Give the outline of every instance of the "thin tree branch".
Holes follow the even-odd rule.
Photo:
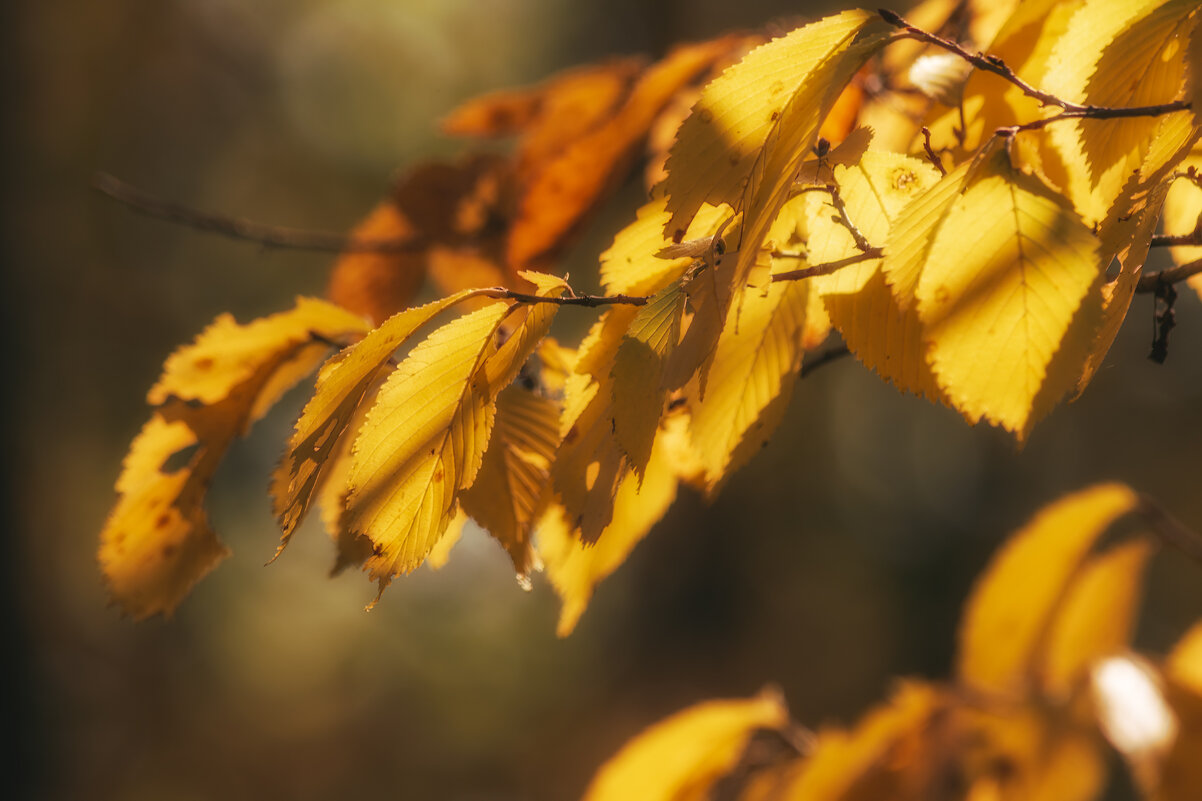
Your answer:
[[[95,190],[136,212],[146,216],[183,225],[190,228],[274,248],[336,253],[349,252],[401,253],[422,251],[430,244],[421,236],[404,239],[358,239],[334,232],[279,227],[203,211],[159,198],[106,173],[100,172],[94,175],[92,185]]]
[[[831,274],[843,268],[881,257],[883,253],[882,248],[869,247],[866,251],[837,260],[796,270],[773,274],[771,278],[771,282],[800,280],[816,276]],[[793,254],[782,252],[774,252],[774,256],[786,258],[801,258],[800,254]]]
[[[1153,531],[1163,541],[1179,550],[1196,561],[1202,562],[1202,536],[1180,522],[1150,497],[1141,493],[1140,498],[1139,512],[1149,524]]]
[[[1188,234],[1170,235],[1166,234],[1162,235],[1154,235],[1150,242],[1150,247],[1181,246],[1202,246],[1202,227]]]
[[[841,359],[851,354],[850,350],[845,345],[832,348],[821,353],[811,359],[803,359],[802,367],[799,373],[799,378],[805,378],[816,370],[825,365]]]
[[[1045,106],[1054,106],[1063,109],[1065,113],[1033,123],[1033,127],[1042,127],[1051,122],[1069,118],[1086,117],[1097,119],[1145,116],[1155,116],[1190,108],[1187,100],[1142,107],[1114,108],[1071,103],[1031,85],[1022,79],[997,56],[981,53],[971,54],[956,43],[911,25],[897,13],[888,9],[878,9],[878,14],[888,23],[904,31],[906,36],[944,49],[962,58],[978,69],[997,75],[1020,89],[1024,94],[1037,100]],[[1018,126],[1019,130],[1032,130],[1025,126]]]
[[[518,303],[529,304],[539,304],[544,303],[565,306],[576,306],[593,308],[610,305],[624,305],[643,306],[650,300],[650,296],[634,296],[619,294],[610,296],[573,294],[569,296],[557,297],[547,297],[519,292],[501,287],[494,287],[477,290],[478,296],[504,300],[512,300]]]
[[[1144,275],[1137,282],[1136,293],[1155,293],[1158,288],[1183,281],[1195,275],[1202,273],[1202,258],[1191,262]]]

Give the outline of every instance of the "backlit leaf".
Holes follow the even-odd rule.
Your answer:
[[[297,421],[283,458],[272,479],[273,508],[283,531],[280,549],[286,546],[292,534],[303,518],[325,479],[324,471],[330,466],[366,393],[383,378],[386,367],[394,352],[419,329],[443,311],[472,295],[468,290],[423,306],[407,310],[392,317],[354,346],[336,355],[320,371],[316,389]]]
[[[583,542],[576,531],[579,527],[560,506],[551,506],[537,525],[537,549],[547,575],[562,603],[557,632],[562,638],[570,633],[587,607],[597,584],[616,569],[663,515],[676,497],[677,479],[672,445],[662,430],[640,482],[632,471],[623,471],[618,477],[610,508],[611,516],[591,543]]]
[[[961,681],[979,691],[1004,695],[1024,691],[1033,681],[1054,620],[1091,547],[1114,521],[1135,509],[1140,499],[1129,488],[1116,484],[1105,484],[1071,495],[1040,511],[995,557],[966,604],[961,622],[957,672]]]
[[[914,295],[932,370],[951,403],[972,423],[983,417],[1014,432],[1021,442],[1032,427],[1078,380],[1100,317],[1101,299],[1099,288],[1104,265],[1099,263],[1096,240],[1065,201],[1032,178],[1012,170],[1006,150],[998,148],[973,172],[962,193],[952,204],[928,246]]]
[[[751,699],[707,701],[680,712],[654,725],[629,742],[598,771],[585,794],[584,801],[706,801],[714,784],[737,764],[752,734],[759,729],[777,729],[787,724],[787,711],[778,695],[770,692]]]
[[[368,328],[364,320],[330,303],[301,298],[294,309],[241,325],[223,314],[192,343],[177,350],[165,363],[163,375],[147,395],[150,402],[159,407],[133,443],[116,487],[120,497],[102,532],[99,559],[114,600],[135,618],[171,613],[194,584],[228,553],[209,527],[203,504],[207,488],[229,444],[247,429],[288,388],[316,366],[329,348],[325,343],[359,335]]]

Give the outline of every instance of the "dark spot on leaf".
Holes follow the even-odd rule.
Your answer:
[[[210,357],[203,357],[195,360],[194,365],[195,369],[203,371],[211,369],[214,365],[214,360]]]
[[[162,556],[166,559],[171,559],[175,555],[179,548],[174,544],[165,544],[161,550]]]
[[[701,122],[707,124],[713,121],[713,115],[712,111],[706,108],[701,108],[698,113],[698,117]]]
[[[736,152],[732,152],[728,156],[729,160],[732,165],[737,165],[740,160],[740,155]]]
[[[157,529],[164,529],[168,527],[171,521],[171,517],[170,514],[166,512],[158,516],[158,517],[155,521],[154,527]]]
[[[685,229],[678,228],[674,232],[672,236],[673,243],[678,244],[682,242],[686,232]]]
[[[780,115],[780,110],[773,110],[770,115],[769,119],[772,123],[779,119]]]
[[[437,482],[443,481],[444,477],[444,471],[442,467],[436,467],[436,468],[432,476],[432,481]]]

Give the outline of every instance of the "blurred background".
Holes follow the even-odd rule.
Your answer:
[[[470,530],[442,572],[423,570],[394,584],[375,611],[362,611],[374,590],[359,573],[326,579],[333,549],[319,528],[307,525],[281,560],[265,568],[279,537],[266,500],[267,479],[303,397],[296,392],[229,455],[209,500],[213,527],[235,553],[193,592],[172,620],[134,624],[107,606],[94,554],[124,451],[146,416],[144,397],[165,356],[224,310],[243,320],[290,306],[295,294],[322,292],[329,257],[267,250],[139,217],[88,189],[94,170],[105,170],[167,199],[276,224],[339,230],[354,224],[385,192],[393,171],[463,147],[436,134],[434,121],[464,98],[618,52],[661,53],[671,44],[826,8],[771,0],[257,0],[61,0],[4,3],[4,273],[6,518],[2,575],[6,784],[15,797],[113,799],[388,798],[547,801],[579,797],[594,769],[638,729],[704,697],[745,696],[776,681],[801,722],[852,721],[900,675],[946,676],[961,602],[993,548],[1042,503],[1095,481],[1119,478],[1155,496],[1193,528],[1201,529],[1202,306],[1184,291],[1166,366],[1150,363],[1151,297],[1140,296],[1106,366],[1082,399],[1053,413],[1020,453],[1007,437],[892,389],[852,360],[833,362],[802,382],[778,436],[709,508],[687,490],[646,542],[600,590],[573,637],[555,639],[556,601],[545,581],[522,593],[500,547]],[[1156,560],[1139,642],[1163,650],[1202,612],[1202,568],[1167,552]],[[584,275],[638,202],[638,187],[622,191],[583,236],[566,266]]]

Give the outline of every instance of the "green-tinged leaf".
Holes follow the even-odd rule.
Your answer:
[[[750,738],[757,730],[782,728],[788,721],[788,713],[778,693],[766,692],[754,698],[743,700],[712,700],[695,705],[655,724],[624,745],[620,751],[602,766],[586,791],[583,801],[706,801],[716,783],[736,766]]]
[[[1014,535],[997,555],[974,589],[961,618],[957,672],[962,682],[978,691],[1003,695],[1019,694],[1032,688],[1047,651],[1049,634],[1089,551],[1112,523],[1138,506],[1139,498],[1132,490],[1120,484],[1104,484],[1070,495],[1041,510],[1021,531]]]
[[[932,370],[950,402],[972,423],[983,417],[1014,432],[1023,441],[1031,429],[1079,379],[1101,315],[1100,282],[1105,265],[1099,263],[1096,239],[1068,204],[1036,180],[1013,170],[1006,150],[998,148],[971,175],[962,194],[952,204],[928,248],[914,295]]]

